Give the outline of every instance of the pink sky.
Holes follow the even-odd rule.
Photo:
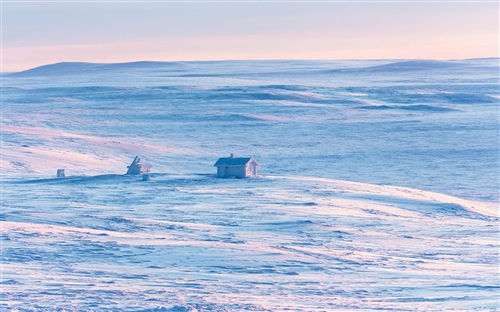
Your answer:
[[[10,2],[4,3],[3,18],[3,71],[17,71],[45,64],[64,61],[117,62],[144,60],[176,61],[181,60],[260,59],[349,59],[412,58],[457,59],[477,57],[495,57],[499,56],[498,4],[494,2],[397,2],[367,2],[296,3],[231,3],[211,2],[119,3],[115,2],[95,3],[18,3]]]

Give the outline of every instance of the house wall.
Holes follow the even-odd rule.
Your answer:
[[[222,178],[223,177],[236,177],[241,178],[255,176],[256,174],[256,168],[257,170],[255,163],[251,162],[252,163],[249,163],[245,166],[221,166],[217,167],[217,176]]]
[[[223,178],[221,177],[225,177],[226,171],[225,169],[227,168],[223,166],[219,166],[218,168],[217,166],[217,173],[218,177]]]
[[[232,166],[230,167],[226,167],[225,174],[226,177],[237,177],[242,178],[246,176],[246,167],[244,166]]]
[[[249,177],[256,176],[257,172],[255,163],[251,162],[247,164],[246,169],[246,176]]]

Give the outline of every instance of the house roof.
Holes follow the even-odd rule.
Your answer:
[[[215,164],[214,165],[215,167],[222,166],[243,166],[247,164],[248,162],[252,161],[256,163],[258,166],[258,163],[250,157],[237,157],[239,158],[231,157],[227,157],[225,158],[219,158]]]

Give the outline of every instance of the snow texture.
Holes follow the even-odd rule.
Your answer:
[[[1,311],[18,311],[495,311],[499,308],[498,115],[498,58],[455,61],[403,60],[385,61],[243,61],[209,62],[142,62],[115,64],[58,63],[3,77],[2,164],[2,212],[0,220],[2,238]],[[247,179],[217,179],[213,165],[220,156],[231,153],[253,157],[260,162],[260,176]],[[149,180],[122,174],[135,155],[155,166]],[[56,178],[58,168],[65,168],[66,178]]]

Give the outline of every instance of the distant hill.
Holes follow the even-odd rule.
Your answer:
[[[134,69],[152,69],[161,68],[163,69],[168,68],[179,67],[183,64],[180,62],[168,62],[146,61],[137,61],[139,62],[115,63],[99,63],[77,62],[63,62],[45,65],[19,72],[8,74],[8,76],[26,77],[35,76],[42,76],[61,75],[76,74],[92,72],[99,72],[116,71]]]
[[[45,65],[19,72],[5,74],[6,76],[21,77],[54,76],[122,72],[133,70],[177,72],[179,77],[205,77],[231,75],[273,73],[282,75],[293,74],[321,74],[350,73],[357,74],[383,72],[389,73],[434,70],[448,70],[472,67],[476,69],[483,68],[497,68],[500,60],[496,58],[475,58],[477,59],[455,60],[444,61],[438,60],[374,60],[366,63],[361,67],[349,67],[352,61],[344,61],[284,60],[236,60],[214,61],[191,61],[173,62],[151,61],[142,61],[119,63],[63,62]],[[235,69],[230,73],[220,74],[221,66]],[[317,70],[312,69],[318,66],[318,62],[324,64],[323,69]],[[251,67],[254,72],[248,70],[245,64],[251,63],[256,65]],[[330,68],[331,64],[338,68]],[[242,71],[242,66],[247,69]],[[191,70],[194,72],[183,72]]]
[[[427,70],[440,69],[461,66],[466,65],[460,62],[454,61],[448,61],[426,60],[409,60],[407,61],[403,61],[395,62],[387,64],[373,66],[364,68],[364,70],[369,71],[406,71]]]
[[[476,70],[483,69],[495,69],[498,67],[500,59],[496,58],[474,58],[476,59],[456,60],[397,60],[399,61],[380,60],[384,64],[361,67],[339,68],[320,71],[320,73],[331,74],[350,74],[348,73],[357,74],[382,73],[399,73],[423,71],[443,71],[472,68]]]

